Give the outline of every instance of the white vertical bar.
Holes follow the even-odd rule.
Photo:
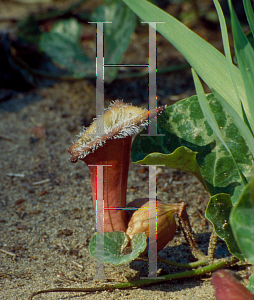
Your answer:
[[[97,234],[96,247],[96,254],[100,252],[101,252],[102,248],[104,251],[104,178],[103,167],[111,166],[113,165],[88,165],[89,167],[93,166],[96,167],[96,230]],[[104,281],[105,280],[104,269],[104,265],[103,261],[102,263],[97,260],[96,263],[96,270],[95,279],[98,280]]]
[[[104,110],[104,51],[103,28],[103,23],[112,23],[110,22],[88,22],[97,24],[97,38],[96,77],[96,117],[103,116]],[[157,59],[156,52],[156,24],[165,22],[141,22],[149,24],[149,110],[155,109],[157,108],[156,85],[156,63]],[[156,278],[157,274],[157,242],[156,238],[157,228],[157,214],[156,201],[149,201],[149,274],[149,278],[153,277]],[[100,203],[99,199],[103,199],[102,201],[103,205],[96,205],[96,220],[97,232],[100,232],[100,220],[102,220],[102,233],[104,233],[104,210],[103,187],[103,165],[97,165],[97,201]],[[153,199],[156,200],[156,166],[149,166],[149,200]],[[97,260],[95,279],[104,280],[104,263],[99,263]],[[154,121],[150,123],[148,133],[149,136],[158,136],[157,131],[157,117],[155,117]],[[102,117],[96,128],[96,135],[100,135],[104,134],[104,120]],[[96,253],[103,243],[104,246],[104,236],[100,235],[103,239],[101,242],[96,244]]]
[[[103,165],[97,165],[96,171],[97,173],[96,177],[97,185],[97,189],[96,210],[96,226],[97,236],[96,249],[96,253],[97,253],[101,252],[101,248],[104,249],[104,206],[103,185]],[[105,280],[104,269],[104,265],[103,261],[102,263],[97,260],[96,263],[96,270],[95,279],[98,280],[104,281]]]
[[[96,46],[96,117],[102,116],[102,118],[95,124],[97,124],[96,129],[96,135],[99,136],[104,134],[104,116],[103,118],[104,110],[104,38],[103,29],[104,23],[113,23],[111,22],[87,22],[89,23],[93,23],[97,24]]]
[[[149,111],[157,108],[157,99],[156,94],[157,90],[156,85],[156,67],[157,69],[156,63],[157,59],[156,42],[156,29],[149,25],[149,103],[148,108],[149,106]],[[154,137],[157,133],[157,116],[155,116],[153,120],[153,122],[149,122],[148,134]],[[156,28],[156,24],[154,21],[153,23],[155,27]]]
[[[157,38],[156,37],[156,24],[159,23],[165,23],[163,22],[140,22],[143,23],[148,23],[149,25],[149,97],[148,102],[149,111],[155,109],[157,109],[157,95],[156,97],[157,91],[156,79],[157,65],[157,59],[156,42]],[[163,136],[166,134],[157,134],[157,116],[155,116],[151,121],[149,118],[148,133],[149,134],[141,134],[141,136]]]
[[[149,243],[148,248],[149,268],[149,272],[148,277],[156,277],[157,275],[157,217],[156,196],[156,166],[154,165],[149,165]]]
[[[96,68],[96,76],[97,74],[96,81],[96,117],[102,116],[102,118],[95,124],[97,124],[96,129],[96,136],[100,136],[104,134],[104,119],[103,115],[104,111],[104,42],[103,27],[104,23],[102,22],[97,22],[97,43],[96,47],[97,47]]]

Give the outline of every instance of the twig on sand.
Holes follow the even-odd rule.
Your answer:
[[[16,254],[6,250],[2,249],[0,249],[0,253],[1,251],[3,253],[11,256],[15,259],[16,258]]]
[[[31,183],[34,185],[37,185],[46,183],[50,182],[50,179],[48,178],[40,181],[39,181]]]
[[[84,266],[78,263],[73,260],[70,260],[70,262],[71,262],[78,267],[82,269],[84,269]]]
[[[17,174],[13,173],[7,173],[7,176],[14,177],[19,177],[24,178],[25,176],[25,174],[19,174],[15,173]]]
[[[2,139],[14,142],[14,139],[9,137],[2,134],[0,134],[0,139]]]

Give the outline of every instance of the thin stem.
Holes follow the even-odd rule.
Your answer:
[[[125,289],[144,286],[151,285],[177,279],[189,278],[202,275],[206,273],[212,272],[218,269],[224,268],[237,262],[239,260],[235,257],[232,256],[218,260],[210,265],[193,270],[174,274],[170,274],[159,277],[155,279],[143,279],[131,282],[115,284],[116,285],[105,285],[101,287],[89,288],[58,288],[54,289],[42,290],[36,292],[29,296],[28,300],[32,300],[35,296],[40,294],[52,292],[91,292],[111,290],[120,289]]]
[[[208,248],[208,258],[209,260],[213,260],[214,259],[216,247],[218,238],[217,233],[216,235],[214,228],[211,234]]]
[[[185,238],[191,249],[193,256],[199,260],[204,260],[205,258],[205,256],[203,252],[199,249],[193,232],[191,227],[186,209],[186,208],[183,202],[183,204],[181,210],[179,213],[179,222]]]
[[[196,268],[202,266],[208,265],[209,264],[209,260],[199,260],[195,262],[191,263],[179,263],[166,259],[165,259],[158,255],[158,261],[159,261],[165,264],[174,266],[182,268]],[[140,261],[147,262],[150,260],[147,258],[143,257],[139,257],[134,260],[136,261]]]
[[[166,264],[182,268],[196,268],[202,266],[208,265],[209,263],[209,261],[204,259],[205,260],[199,260],[195,262],[189,263],[178,263],[167,259],[161,258],[163,257],[158,256],[158,261],[159,261]]]

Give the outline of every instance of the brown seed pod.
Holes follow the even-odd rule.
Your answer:
[[[157,252],[161,250],[166,246],[169,241],[173,239],[175,232],[176,228],[175,215],[178,215],[182,209],[183,203],[177,204],[166,204],[159,200],[150,200],[151,201],[156,201],[157,219]],[[148,238],[149,236],[149,198],[145,198],[143,199],[136,199],[127,205],[128,207],[137,208],[133,213],[132,210],[128,210],[129,218],[128,227],[125,233],[132,239],[135,234],[139,233],[144,232]]]

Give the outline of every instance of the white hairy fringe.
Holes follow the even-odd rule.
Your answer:
[[[124,107],[120,107],[116,109],[116,111],[112,110],[110,126],[107,126],[106,121],[104,124],[104,135],[110,134],[112,132],[113,128],[117,127],[124,126],[117,134],[111,137],[112,138],[116,139],[134,135],[140,132],[144,127],[148,125],[148,120],[145,120],[139,125],[134,124],[133,121],[137,116],[126,120],[126,113]],[[80,154],[78,158],[81,159],[90,153],[92,153],[101,146],[106,143],[106,140],[99,140],[102,136],[97,136],[92,139],[99,139],[98,142],[87,151],[85,151],[81,154]],[[82,148],[83,150],[92,141],[88,139],[81,140],[77,142],[76,152],[82,152]],[[107,109],[105,109],[105,112],[111,108],[115,103],[117,101],[112,101]],[[97,118],[94,118],[90,126],[95,123],[99,119],[103,116],[102,115]],[[87,128],[84,127],[83,131],[79,133],[79,138],[83,136]],[[91,134],[95,134],[97,132],[91,132]],[[129,106],[132,104],[125,104]],[[119,100],[122,102],[124,101]]]
[[[124,138],[128,136],[132,136],[139,133],[143,128],[147,126],[149,122],[146,119],[146,121],[138,126],[134,124],[128,125],[122,129],[119,133],[111,137],[114,139],[123,138]],[[98,142],[94,145],[87,151],[85,151],[77,157],[80,159],[81,159],[85,158],[89,153],[94,153],[98,148],[103,146],[107,141],[108,140],[98,140]],[[85,144],[84,143],[80,143],[80,144],[76,149],[77,152],[82,151],[82,149],[86,147],[89,143]],[[109,132],[105,132],[105,134],[111,133]],[[96,137],[94,138],[100,138],[100,136]]]

